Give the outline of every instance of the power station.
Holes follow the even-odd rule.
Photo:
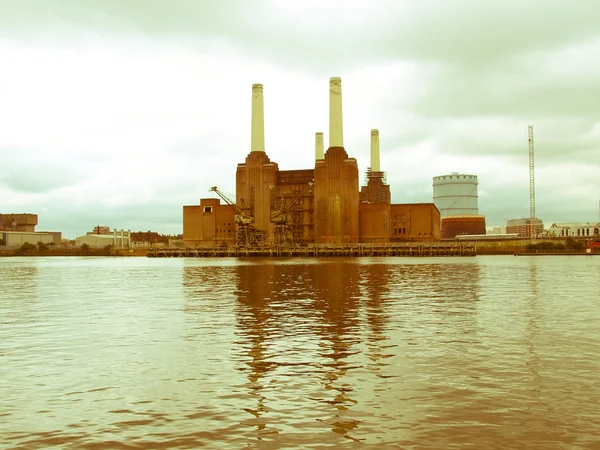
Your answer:
[[[331,77],[329,89],[329,145],[325,152],[323,133],[317,132],[315,136],[315,160],[313,169],[280,170],[278,164],[270,159],[265,150],[263,85],[257,84],[252,85],[251,149],[245,160],[236,166],[236,199],[230,198],[216,186],[209,188],[220,198],[202,198],[199,205],[183,206],[183,233],[185,246],[208,247],[236,246],[241,247],[280,246],[317,244],[330,244],[383,243],[409,241],[440,241],[440,212],[434,203],[391,204],[390,187],[380,166],[380,149],[379,130],[371,129],[370,166],[367,171],[365,186],[359,187],[358,160],[349,156],[344,146],[341,78]]]

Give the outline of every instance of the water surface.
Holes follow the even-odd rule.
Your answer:
[[[493,256],[468,258],[237,259],[56,258],[0,258],[0,448],[116,448],[364,448],[600,449],[600,258],[589,256],[527,257]]]

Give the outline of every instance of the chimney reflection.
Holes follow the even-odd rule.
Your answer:
[[[324,361],[325,372],[322,381],[326,390],[332,392],[332,398],[320,399],[324,402],[335,407],[336,413],[334,417],[328,421],[333,431],[349,439],[354,439],[349,435],[361,422],[346,416],[346,412],[358,401],[352,399],[353,385],[352,381],[344,382],[344,377],[350,369],[355,368],[352,363],[352,356],[360,351],[353,346],[360,342],[358,313],[360,293],[359,282],[359,265],[352,263],[336,262],[320,264],[315,270],[314,278],[315,286],[314,296],[317,319],[320,323],[318,330],[322,340],[319,351],[319,355]]]
[[[238,300],[235,313],[237,318],[237,333],[241,340],[235,343],[241,346],[245,355],[251,358],[245,363],[247,367],[238,369],[246,372],[248,381],[246,386],[250,395],[256,399],[256,407],[243,409],[250,414],[257,420],[255,424],[258,431],[264,432],[266,428],[266,421],[261,417],[269,410],[265,403],[267,396],[267,387],[266,376],[278,365],[268,359],[273,355],[269,348],[274,344],[275,332],[271,302],[276,294],[273,283],[275,276],[276,265],[272,264],[259,265],[252,264],[237,266],[237,289],[235,293]]]
[[[389,314],[386,310],[385,306],[389,293],[389,279],[390,281],[389,265],[381,264],[370,264],[361,266],[360,276],[361,280],[360,284],[363,290],[362,298],[366,299],[365,306],[365,310],[367,323],[371,332],[367,342],[369,350],[368,356],[372,363],[370,369],[376,372],[377,376],[387,378],[378,371],[387,364],[382,363],[383,359],[393,356],[389,348],[396,346],[384,344],[388,339],[385,332],[385,326],[389,319]]]

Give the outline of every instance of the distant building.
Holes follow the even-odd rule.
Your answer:
[[[35,227],[38,223],[38,217],[36,214],[24,213],[22,214],[0,214],[0,230],[5,231],[35,232]]]
[[[495,227],[491,227],[487,228],[487,234],[492,234],[497,235],[506,234],[506,226],[493,226]]]
[[[21,214],[0,214],[0,246],[12,248],[21,246],[26,243],[34,245],[40,242],[46,244],[53,244],[60,245],[62,238],[62,232],[34,231],[38,223],[38,218],[37,214],[25,213]]]
[[[106,226],[99,226],[99,225],[93,228],[95,229],[91,232],[87,232],[86,234],[105,235],[111,234],[110,227]]]
[[[0,246],[11,247],[19,247],[26,243],[34,245],[40,242],[44,244],[54,244],[59,245],[62,239],[61,232],[42,232],[0,231]]]
[[[599,236],[600,223],[582,222],[577,223],[553,223],[548,230],[548,235],[558,237],[578,237]]]
[[[519,219],[511,219],[507,221],[506,232],[508,234],[517,234],[521,237],[527,237],[541,235],[544,231],[544,227],[543,223],[540,219],[536,218],[523,218]]]
[[[122,229],[120,231],[114,228],[113,232],[98,234],[93,233],[95,232],[89,232],[85,235],[76,238],[76,245],[81,246],[85,244],[93,248],[102,248],[107,246],[111,246],[116,249],[129,248],[131,247],[131,230],[126,231]],[[97,226],[94,230],[98,231]],[[101,227],[105,229],[109,227]]]

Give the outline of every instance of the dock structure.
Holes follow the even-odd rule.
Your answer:
[[[332,245],[284,246],[246,247],[221,247],[171,248],[153,248],[148,250],[147,257],[255,257],[350,257],[373,256],[436,257],[476,256],[476,246],[469,244],[456,244],[423,242],[423,243],[383,244],[354,244]]]

